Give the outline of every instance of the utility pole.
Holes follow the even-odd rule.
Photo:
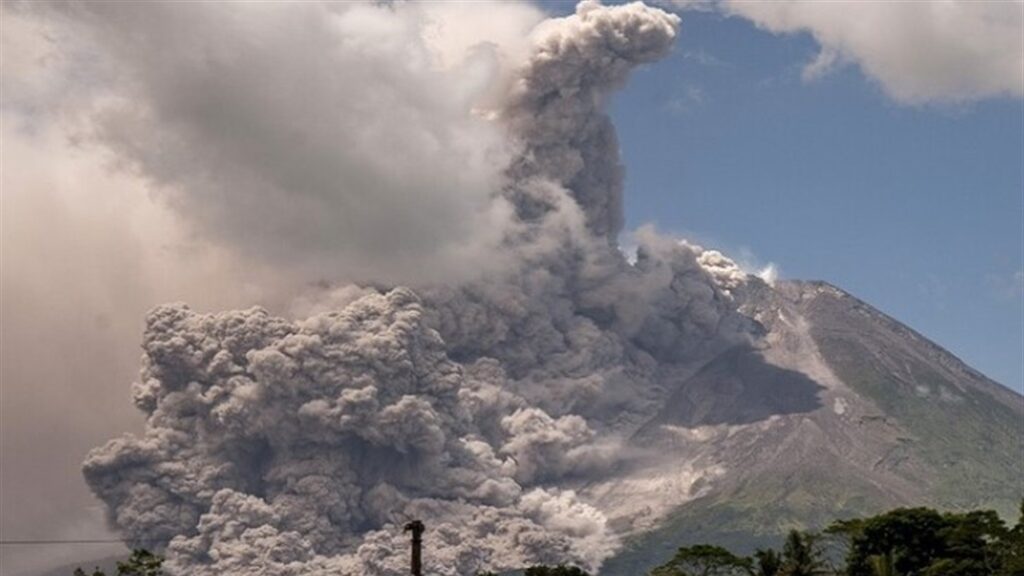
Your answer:
[[[423,576],[422,571],[422,535],[425,530],[424,524],[418,520],[414,520],[404,525],[404,531],[412,533],[411,564],[411,576]]]

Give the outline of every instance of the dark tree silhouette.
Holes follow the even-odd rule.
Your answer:
[[[135,549],[127,561],[117,563],[117,576],[165,576],[162,568],[163,558],[143,549]],[[87,573],[79,567],[74,572],[74,576],[107,576],[105,573],[97,568],[92,573]]]
[[[993,545],[997,563],[997,569],[995,573],[999,576],[1024,576],[1024,499],[1020,506],[1020,514],[1016,526],[1011,530],[1007,531],[1004,538]]]
[[[666,563],[656,568],[651,572],[651,576],[745,576],[751,573],[752,562],[749,558],[739,557],[722,547],[710,545],[696,545],[679,548],[674,557]]]
[[[780,554],[774,550],[770,549],[759,549],[754,553],[753,560],[753,572],[754,576],[780,576],[782,568],[782,558]]]
[[[782,564],[778,574],[782,576],[818,576],[827,574],[827,565],[817,535],[792,529],[786,537],[782,553]]]
[[[1019,563],[1024,553],[1020,533],[1024,531],[1019,525],[1010,531],[995,512],[986,510],[963,513],[942,513],[926,508],[904,508],[855,522],[837,523],[832,527],[852,535],[846,570],[848,576],[886,576],[890,574],[924,576],[1024,576],[1024,570]]]

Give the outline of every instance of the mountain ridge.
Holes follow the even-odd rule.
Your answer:
[[[881,322],[895,330],[903,332],[922,344],[936,354],[937,359],[943,362],[950,362],[952,367],[964,373],[983,380],[991,386],[989,391],[1004,396],[1009,399],[1024,400],[1023,396],[1007,386],[998,382],[966,363],[955,354],[911,327],[854,295],[827,281],[821,280],[790,280],[780,282],[780,286],[805,286],[829,290],[841,298],[850,300]]]
[[[1009,518],[1024,495],[1020,458],[1024,451],[1024,397],[992,380],[908,326],[840,288],[823,281],[783,281],[771,286],[753,277],[737,295],[741,310],[763,328],[763,336],[747,347],[734,347],[713,358],[672,392],[662,411],[638,432],[635,442],[655,447],[667,458],[691,459],[699,477],[671,510],[635,530],[626,529],[627,545],[604,565],[601,574],[615,576],[641,573],[669,557],[676,546],[690,543],[712,542],[748,551],[760,545],[775,545],[789,528],[819,529],[833,519],[870,514],[900,505],[930,505],[945,509],[994,508]]]

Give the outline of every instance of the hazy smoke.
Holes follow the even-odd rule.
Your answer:
[[[429,524],[426,562],[431,573],[456,575],[543,562],[573,562],[594,570],[618,543],[603,514],[564,486],[600,476],[628,455],[624,439],[651,416],[669,378],[711,351],[745,337],[748,322],[736,312],[732,294],[745,277],[729,259],[645,230],[638,234],[636,260],[630,264],[614,244],[622,225],[622,175],[614,132],[602,103],[634,67],[666,54],[675,36],[678,18],[641,4],[607,7],[587,1],[572,16],[543,22],[529,35],[533,45],[515,65],[493,77],[494,86],[508,88],[503,97],[485,89],[487,106],[453,122],[440,116],[431,150],[457,152],[437,166],[441,178],[420,191],[416,202],[432,204],[419,218],[440,230],[474,212],[445,206],[448,200],[504,206],[496,243],[487,252],[501,255],[502,265],[444,285],[428,278],[409,289],[386,283],[389,273],[373,277],[382,288],[344,286],[298,304],[313,316],[294,323],[257,309],[204,316],[179,305],[160,307],[147,317],[142,376],[134,388],[135,403],[148,416],[145,435],[116,440],[90,454],[84,472],[91,487],[109,506],[111,522],[130,538],[164,540],[171,569],[188,574],[400,574],[408,570],[401,521],[416,516]],[[462,200],[446,191],[449,184],[472,176],[476,153],[460,156],[459,130],[479,124],[482,132],[508,135],[504,169],[473,182],[485,192]],[[250,160],[275,156],[267,142],[252,142],[245,170],[264,170],[280,190],[257,192],[257,198],[291,199],[289,176],[302,171],[302,163],[258,166]],[[176,173],[170,159],[166,177],[196,196],[217,192],[218,165],[206,163],[202,185]],[[332,206],[335,186],[344,186],[346,163],[323,173],[315,196]],[[330,154],[335,144],[329,131],[284,160]],[[379,49],[344,26],[336,48]],[[288,127],[268,118],[256,138],[287,139]],[[231,127],[183,127],[204,141],[232,133]],[[166,78],[193,78],[196,62],[176,60]],[[374,7],[369,13],[381,27],[402,25],[401,9],[387,16]],[[246,59],[217,61],[228,75],[250,73]],[[443,155],[405,148],[395,153],[426,164]],[[236,141],[212,144],[233,171]],[[225,210],[243,200],[236,189],[217,199]],[[385,218],[370,222],[386,233],[396,224]],[[348,102],[349,94],[333,93],[323,99]],[[232,225],[221,214],[203,222]],[[420,254],[420,267],[431,267],[431,254]],[[127,13],[155,17],[161,13],[132,9]],[[238,222],[238,233],[262,234]],[[391,171],[391,158],[373,159]],[[417,71],[401,67],[398,80]],[[309,18],[303,8],[289,18]]]

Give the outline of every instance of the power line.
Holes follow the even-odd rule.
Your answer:
[[[22,540],[0,540],[0,546],[31,545],[48,545],[71,544],[114,544],[119,543],[123,544],[134,543],[154,543],[165,542],[162,540],[157,540],[135,539],[131,540],[125,539],[68,539],[64,540],[48,539],[26,539]]]

